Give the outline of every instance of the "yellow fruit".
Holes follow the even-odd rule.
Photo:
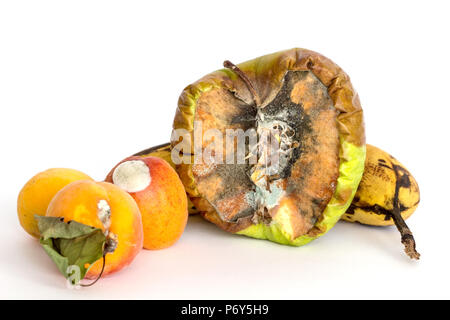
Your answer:
[[[152,156],[160,158],[166,161],[167,162],[175,169],[175,165],[172,160],[171,156],[171,152],[170,143],[166,143],[160,145],[149,148],[135,154],[132,156],[138,156],[144,158],[150,156]]]
[[[49,203],[56,194],[58,192],[67,185],[75,181],[82,180],[93,180],[89,176],[79,171],[73,169],[59,168],[53,168],[39,173],[29,180],[22,189],[19,194],[17,204],[18,217],[21,225],[25,231],[34,237],[39,238],[39,232],[37,222],[34,217],[34,215],[45,216]]]
[[[420,194],[417,182],[407,169],[396,159],[384,151],[368,144],[366,146],[366,157],[364,174],[351,205],[341,219],[351,222],[358,222],[364,224],[376,226],[381,226],[396,225],[402,235],[402,242],[406,247],[406,252],[413,258],[418,259],[419,255],[415,250],[415,246],[414,239],[411,232],[404,221],[414,212],[418,205],[420,200]]]

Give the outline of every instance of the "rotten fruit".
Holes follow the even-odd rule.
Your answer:
[[[149,148],[135,154],[132,156],[144,158],[151,156],[160,158],[164,160],[174,169],[176,169],[176,165],[172,162],[170,143],[167,143],[160,145]],[[191,214],[197,214],[199,210],[197,210],[192,202],[189,197],[187,197],[188,209],[188,213]]]
[[[41,238],[41,242],[48,253],[58,266],[72,265],[80,263],[79,267],[86,269],[86,279],[95,279],[102,275],[113,274],[130,264],[142,248],[143,242],[143,232],[141,216],[137,204],[129,194],[111,183],[82,180],[70,184],[57,193],[50,203],[45,217],[61,219],[59,224],[56,220],[39,219],[46,238]],[[88,236],[94,237],[90,246],[79,246],[84,244]],[[87,226],[98,230],[97,234],[86,233]],[[84,259],[89,258],[94,255],[93,261],[84,263]],[[72,221],[76,223],[76,231],[71,230]],[[99,250],[104,257],[104,261],[98,257]],[[63,274],[67,276],[64,269],[60,268]],[[55,228],[62,231],[54,233]],[[83,251],[87,249],[91,249],[87,253]],[[59,225],[63,223],[67,225]]]
[[[36,237],[62,274],[74,284],[79,284],[84,278],[96,281],[102,276],[115,273],[131,263],[142,248],[156,250],[170,247],[177,242],[185,229],[189,213],[197,213],[227,232],[294,246],[304,245],[328,232],[340,220],[376,226],[396,225],[408,256],[413,259],[419,259],[414,238],[405,221],[416,209],[420,200],[419,186],[411,173],[391,155],[365,142],[365,130],[360,100],[346,73],[329,59],[315,52],[298,48],[267,55],[236,65],[226,60],[223,68],[211,73],[185,88],[179,98],[170,143],[145,150],[121,161],[110,171],[104,182],[96,182],[82,172],[70,169],[50,169],[38,174],[28,181],[19,193],[17,207],[20,224],[31,236]]]
[[[365,142],[363,116],[358,96],[351,84],[348,76],[332,61],[317,53],[302,49],[294,49],[265,56],[237,65],[225,61],[225,68],[207,75],[186,88],[181,94],[173,125],[175,131],[182,129],[187,133],[182,136],[172,135],[171,147],[185,158],[199,156],[199,152],[206,155],[228,154],[227,146],[218,142],[217,136],[202,136],[200,150],[184,138],[195,137],[196,123],[201,123],[203,130],[214,129],[226,137],[228,129],[254,132],[259,142],[246,150],[246,158],[253,158],[253,163],[247,162],[242,164],[221,162],[211,155],[212,161],[181,163],[176,167],[191,199],[204,218],[229,232],[296,246],[303,245],[329,231],[340,218],[352,201],[363,172],[365,155]],[[277,148],[267,141],[278,141]],[[272,158],[278,158],[277,164],[273,165]]]
[[[157,157],[144,157],[134,156],[124,160],[111,170],[106,179],[106,181],[113,183],[129,193],[135,200],[140,209],[142,216],[144,235],[144,248],[149,249],[161,249],[166,248],[172,245],[179,239],[185,228],[188,216],[187,201],[187,197],[183,185],[176,172],[169,163],[162,159]]]
[[[411,231],[407,226],[405,222],[414,212],[418,206],[420,201],[420,194],[418,185],[412,174],[397,160],[386,152],[367,143],[365,166],[362,178],[352,202],[341,219],[348,222],[356,222],[367,225],[376,226],[387,226],[396,225],[401,234],[401,239],[405,246],[405,251],[407,255],[414,259],[419,259],[420,255],[415,248],[415,241]],[[175,166],[171,159],[171,153],[170,142],[162,145],[149,148],[136,154],[142,156],[156,156],[166,160],[173,166]],[[197,214],[198,211],[193,204],[189,208],[189,214]]]

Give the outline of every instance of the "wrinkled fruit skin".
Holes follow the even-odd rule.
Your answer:
[[[63,217],[65,222],[74,221],[106,231],[105,226],[99,218],[99,211],[98,207],[99,201],[104,200],[107,202],[111,210],[111,215],[109,232],[114,234],[117,238],[117,246],[114,252],[106,254],[106,263],[103,276],[115,273],[130,264],[142,248],[143,242],[143,230],[140,212],[136,203],[130,195],[114,185],[106,182],[96,182],[85,180],[72,183],[61,190],[51,201],[47,211],[46,216],[51,217]],[[95,262],[90,268],[86,276],[87,279],[93,279],[97,278],[101,270],[102,264],[102,259]]]
[[[148,167],[151,178],[150,184],[143,190],[129,193],[134,198],[140,209],[142,216],[144,235],[144,248],[152,250],[163,249],[172,246],[181,236],[186,226],[188,217],[187,198],[183,185],[176,171],[171,167],[169,163],[158,157],[142,157],[137,156],[127,158],[118,164],[108,175],[105,181],[116,183],[114,180],[114,173],[118,166],[126,162],[133,161],[142,161]]]
[[[53,197],[63,188],[74,181],[83,180],[92,180],[89,176],[77,170],[64,168],[52,168],[37,174],[26,183],[20,192],[18,197],[17,204],[18,217],[21,225],[27,233],[36,238],[40,236],[36,220],[35,221],[34,215],[45,216],[49,204]]]
[[[351,222],[357,222],[368,225],[379,226],[385,226],[394,225],[391,213],[394,207],[394,202],[397,186],[398,188],[398,199],[402,218],[405,220],[411,216],[419,204],[420,198],[420,194],[418,185],[416,181],[409,171],[396,159],[384,151],[367,143],[367,155],[365,165],[365,170],[361,181],[353,201],[351,205],[341,219]]]
[[[256,128],[265,125],[264,121],[251,125],[251,117],[265,112],[264,105],[280,114],[287,112],[291,116],[284,116],[282,121],[299,130],[295,132],[300,144],[300,149],[294,151],[296,158],[291,173],[272,184],[270,190],[281,190],[276,203],[264,208],[247,200],[258,197],[262,188],[251,189],[256,180],[248,181],[248,168],[242,169],[226,164],[211,170],[196,164],[179,164],[177,170],[192,201],[203,217],[228,232],[290,245],[301,246],[324,234],[333,227],[351,203],[364,170],[365,142],[363,116],[358,96],[352,86],[347,75],[330,60],[312,51],[301,49],[293,49],[261,57],[238,65],[239,69],[250,79],[260,100],[260,105],[253,99],[248,85],[233,70],[223,69],[212,73],[185,88],[180,97],[173,125],[174,129],[185,129],[192,137],[194,129],[194,121],[202,121],[204,128],[216,128],[223,131],[229,128],[246,128],[247,123]],[[172,139],[171,146],[178,151],[180,139]],[[192,144],[190,150],[180,150],[185,157],[194,153]],[[263,196],[261,200],[267,202],[270,196]],[[266,112],[265,119],[270,118],[270,113]],[[219,173],[229,171],[233,174]]]

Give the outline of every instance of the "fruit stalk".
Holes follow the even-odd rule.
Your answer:
[[[393,169],[396,176],[396,182],[394,199],[393,204],[392,217],[395,224],[401,235],[401,241],[405,247],[405,253],[412,259],[419,260],[420,254],[416,250],[416,245],[415,240],[411,231],[404,220],[401,215],[401,211],[399,197],[399,192],[400,188],[404,183],[405,177],[408,175],[400,175],[399,172],[402,168],[396,165],[393,165]]]

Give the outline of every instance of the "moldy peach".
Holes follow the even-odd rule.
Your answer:
[[[47,210],[46,217],[62,217],[66,223],[73,221],[102,230],[110,242],[111,251],[105,255],[105,265],[103,275],[111,274],[120,270],[131,263],[142,248],[143,242],[143,230],[140,212],[136,203],[130,195],[114,185],[106,182],[95,182],[87,180],[72,183],[60,191],[52,200]],[[85,278],[91,279],[96,278],[102,273],[102,259],[99,259],[89,268]]]
[[[155,157],[144,157],[134,156],[126,159],[119,163],[107,176],[106,181],[111,182],[128,192],[136,201],[140,209],[142,216],[144,232],[144,248],[149,249],[161,249],[166,248],[172,245],[179,239],[185,228],[188,216],[187,202],[187,198],[185,190],[175,170],[165,160]]]

